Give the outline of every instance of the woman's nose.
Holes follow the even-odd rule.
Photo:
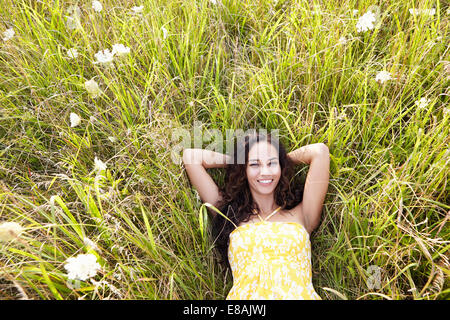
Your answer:
[[[270,167],[267,165],[263,165],[261,169],[261,174],[268,173],[270,173]]]

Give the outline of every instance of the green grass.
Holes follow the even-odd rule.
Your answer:
[[[5,299],[225,299],[233,280],[214,260],[213,244],[208,237],[208,218],[180,163],[173,163],[170,150],[180,142],[170,140],[175,129],[193,130],[194,121],[201,121],[205,128],[222,130],[255,128],[278,129],[289,151],[309,143],[324,142],[331,151],[330,183],[319,228],[312,235],[313,285],[322,299],[448,299],[450,295],[448,166],[450,57],[448,51],[450,7],[443,1],[257,1],[222,0],[216,5],[206,0],[136,2],[103,0],[103,11],[94,13],[90,1],[59,1],[3,0],[0,10],[0,33],[12,27],[16,35],[7,41],[0,40],[0,221],[14,221],[26,228],[19,240],[0,243],[0,298]],[[81,253],[94,253],[103,269],[98,275],[74,288],[69,284],[64,266],[66,259]],[[130,54],[114,62],[114,69],[95,64],[94,54],[119,42],[131,48]],[[358,34],[355,24],[371,5],[379,5],[380,15],[377,28]],[[81,28],[76,30],[65,28],[68,4],[79,4]],[[83,83],[94,77],[104,94],[97,98],[90,98]],[[369,287],[370,265],[381,268],[380,288]],[[95,156],[107,163],[107,170],[99,177],[93,169]],[[437,9],[434,16],[410,15],[409,8]],[[385,69],[394,78],[384,83],[376,82],[375,75]],[[70,127],[69,114],[75,111],[81,118],[80,126]],[[223,182],[224,170],[212,169],[211,173],[218,183]],[[131,6],[144,5],[143,14],[131,15]],[[66,49],[77,48],[79,57],[69,60]],[[414,103],[423,97],[431,100],[424,109]],[[98,250],[84,244],[85,236],[96,243]],[[307,166],[298,166],[298,175],[306,176]],[[165,39],[161,27],[169,32]]]

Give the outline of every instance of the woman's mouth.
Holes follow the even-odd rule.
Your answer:
[[[266,186],[270,185],[273,181],[273,179],[266,179],[264,180],[257,180],[260,184]]]

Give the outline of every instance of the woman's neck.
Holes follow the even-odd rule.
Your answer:
[[[277,204],[275,202],[273,194],[266,195],[254,194],[253,195],[253,199],[254,201],[258,206],[260,210],[259,214],[263,217],[264,217],[270,214],[276,209],[278,208]]]

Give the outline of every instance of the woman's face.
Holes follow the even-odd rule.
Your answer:
[[[260,194],[269,194],[273,193],[281,177],[281,167],[279,161],[278,150],[271,144],[267,142],[258,142],[253,145],[249,152],[246,172],[249,185],[251,190]]]

